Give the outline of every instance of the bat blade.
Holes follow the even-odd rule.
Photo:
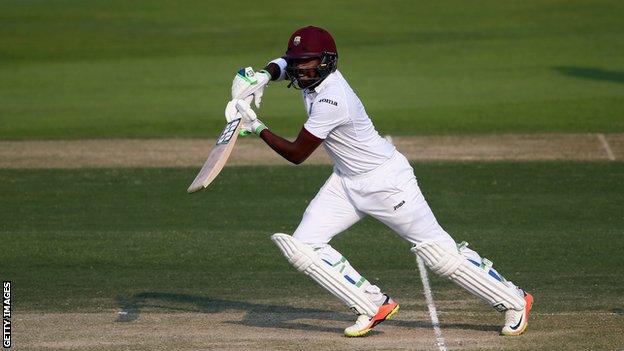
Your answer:
[[[204,189],[210,185],[212,181],[216,178],[223,168],[229,157],[236,142],[242,123],[241,119],[237,118],[227,123],[212,149],[206,161],[192,183],[187,190],[188,194]]]

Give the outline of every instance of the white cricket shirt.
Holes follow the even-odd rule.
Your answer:
[[[304,125],[305,129],[317,137],[324,140],[324,147],[334,163],[334,170],[339,174],[350,176],[363,174],[376,168],[392,157],[395,147],[377,132],[363,105],[340,72],[336,70],[315,88],[302,90],[304,101],[309,118]]]

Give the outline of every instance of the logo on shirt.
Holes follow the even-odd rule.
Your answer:
[[[332,100],[324,98],[324,99],[319,100],[319,102],[323,102],[336,106],[338,105],[338,103]]]

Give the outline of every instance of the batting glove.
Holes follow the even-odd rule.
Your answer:
[[[270,73],[264,70],[255,73],[252,67],[248,67],[239,70],[233,80],[231,89],[232,99],[245,99],[248,97],[253,97],[256,108],[260,108],[263,92],[271,79]]]
[[[251,133],[260,134],[262,130],[267,129],[266,125],[259,120],[255,112],[250,106],[248,102],[244,100],[236,100],[236,107],[237,111],[241,114],[243,123],[242,128],[241,135],[247,135]]]
[[[226,120],[228,123],[235,119],[242,119],[242,117],[241,113],[237,110],[236,105],[236,104],[239,99],[233,99],[227,103],[225,110],[225,116]],[[245,99],[243,100],[249,105],[253,98],[254,97],[250,95]]]

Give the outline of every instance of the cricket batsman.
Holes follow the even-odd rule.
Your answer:
[[[440,226],[421,192],[413,170],[408,161],[391,143],[379,135],[361,102],[337,67],[338,53],[334,40],[328,31],[318,27],[310,26],[296,30],[290,37],[285,55],[270,62],[263,70],[256,73],[250,68],[240,70],[233,80],[232,99],[226,108],[226,119],[243,118],[242,133],[256,134],[277,153],[294,164],[301,164],[322,143],[333,162],[333,172],[306,209],[298,226],[292,235],[277,233],[271,238],[291,264],[341,300],[358,316],[355,323],[345,329],[345,335],[351,337],[364,336],[380,323],[393,317],[399,311],[399,304],[377,286],[360,275],[344,256],[329,244],[332,238],[368,215],[373,217],[385,224],[413,245],[412,252],[421,258],[433,272],[448,279],[489,303],[496,311],[505,312],[505,320],[500,334],[508,336],[521,335],[527,327],[533,297],[506,279],[492,267],[492,262],[482,257],[464,242],[459,244]],[[291,142],[273,133],[259,119],[248,103],[253,100],[259,109],[264,88],[271,81],[279,81],[289,78],[291,86],[301,91],[308,117],[295,140]]]

